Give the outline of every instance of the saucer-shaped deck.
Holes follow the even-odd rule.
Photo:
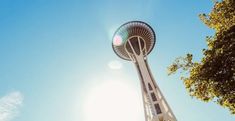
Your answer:
[[[139,37],[140,41],[141,47],[145,46],[146,50],[145,56],[150,53],[153,48],[155,44],[156,38],[154,31],[148,24],[140,21],[132,21],[127,23],[126,23],[119,27],[117,31],[115,33],[113,37],[113,41],[112,46],[115,53],[121,58],[127,60],[131,60],[128,54],[128,51],[130,54],[131,50],[128,41],[132,40],[134,41],[131,41],[133,45],[139,45],[133,40],[138,40]],[[140,48],[142,49],[144,48]]]

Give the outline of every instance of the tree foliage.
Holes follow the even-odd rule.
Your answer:
[[[224,0],[221,2],[216,2],[212,10],[208,15],[204,14],[200,14],[199,16],[204,23],[209,27],[213,29],[217,32],[223,31],[228,29],[233,25],[235,25],[235,6],[235,0]]]
[[[224,0],[220,2],[216,2],[212,10],[208,15],[204,14],[199,15],[202,21],[209,27],[215,30],[215,35],[211,37],[206,37],[208,48],[202,50],[203,54],[201,61],[197,62],[193,62],[193,54],[188,54],[184,57],[180,57],[175,60],[172,65],[168,67],[169,74],[173,74],[180,69],[187,74],[181,78],[184,82],[186,88],[191,96],[195,97],[203,101],[214,101],[224,107],[228,108],[232,114],[235,114],[235,0]]]

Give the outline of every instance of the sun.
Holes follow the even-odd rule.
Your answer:
[[[138,90],[132,86],[129,85],[120,81],[106,81],[90,90],[83,108],[85,121],[141,121],[143,112],[142,113],[142,108],[141,97],[139,93],[138,95]]]

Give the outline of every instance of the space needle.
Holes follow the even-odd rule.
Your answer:
[[[151,72],[147,60],[147,56],[152,50],[156,42],[156,36],[153,29],[146,23],[139,21],[132,21],[124,24],[118,28],[113,37],[113,41],[112,46],[115,53],[121,58],[125,60],[132,61],[136,67],[139,77],[141,86],[143,102],[144,109],[145,115],[145,121],[177,121],[177,120],[172,111],[155,81]]]

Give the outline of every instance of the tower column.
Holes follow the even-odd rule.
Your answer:
[[[132,60],[135,64],[137,68],[139,76],[141,82],[144,106],[145,111],[145,115],[146,121],[176,121],[176,119],[173,114],[170,108],[160,90],[157,86],[153,77],[152,77],[150,69],[148,68],[147,61],[147,57],[144,57],[144,55],[146,48],[146,43],[141,39],[137,36],[138,37],[133,37],[126,42],[126,49],[128,54]]]
[[[141,83],[141,89],[143,96],[143,100],[145,112],[145,115],[146,121],[176,121],[176,119],[174,115],[166,101],[159,88],[156,84],[155,81],[151,75],[151,73],[148,67],[146,62],[147,62],[146,58],[143,57],[143,55],[136,55],[135,57],[136,61],[134,62],[136,67],[138,71],[139,76]]]

